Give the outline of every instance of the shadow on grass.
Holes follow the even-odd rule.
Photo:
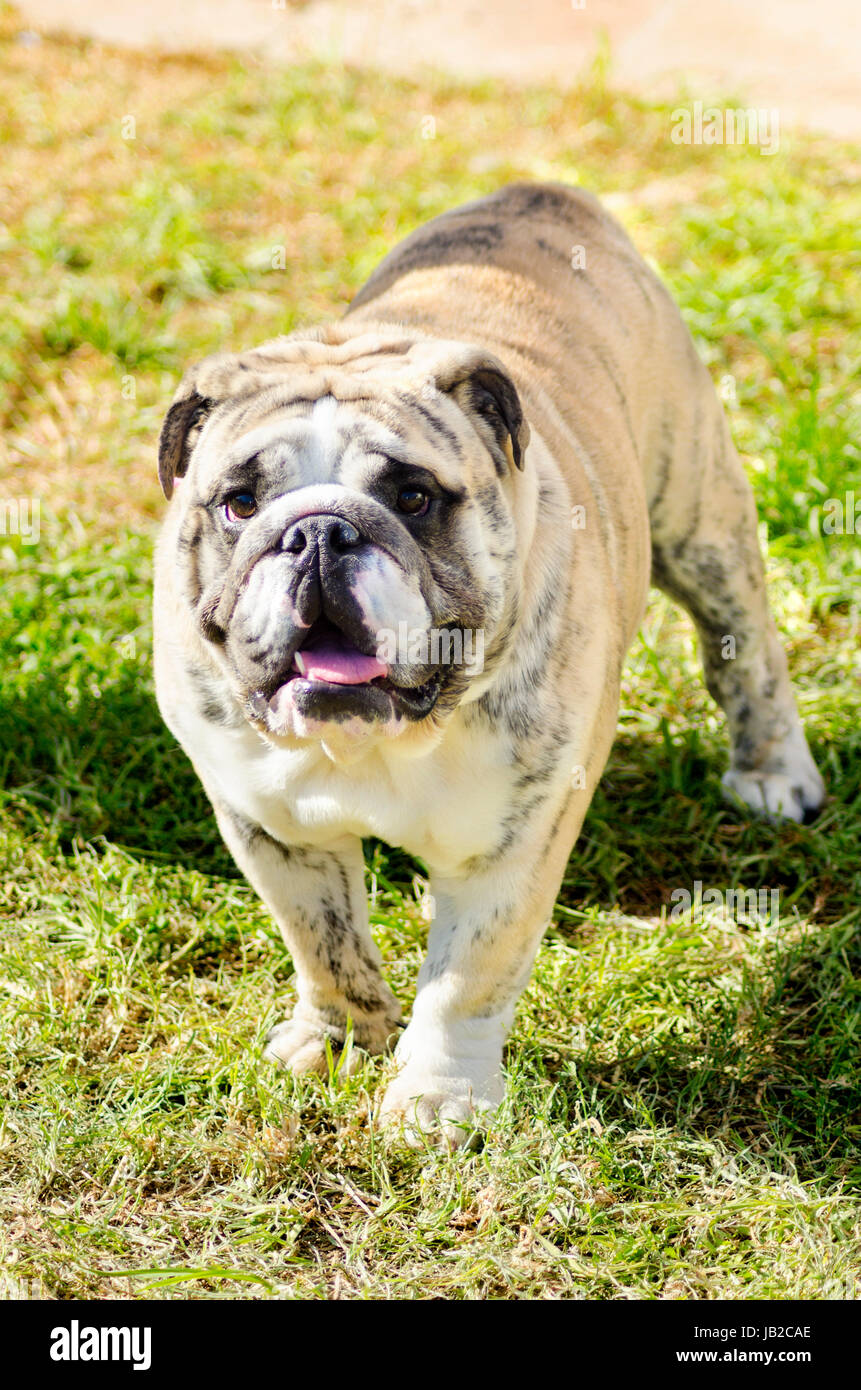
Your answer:
[[[238,873],[223,846],[206,795],[188,759],[164,725],[149,686],[132,675],[117,682],[100,699],[87,694],[71,709],[48,678],[36,678],[29,698],[4,708],[0,717],[0,737],[9,751],[5,760],[3,786],[23,829],[47,829],[61,850],[102,837],[144,857],[166,863],[182,862],[216,875]]]
[[[677,1141],[722,1139],[730,1151],[745,1151],[782,1174],[794,1173],[801,1182],[838,1181],[861,1187],[861,1099],[858,1082],[858,995],[851,962],[858,963],[858,924],[838,924],[811,933],[779,957],[770,974],[744,990],[744,998],[726,996],[686,1027],[684,1038],[665,1033],[648,1046],[621,1036],[613,1061],[598,1060],[589,1050],[566,1068],[550,1046],[520,1060],[556,1085],[551,1116],[561,1127],[587,1115],[597,1117],[605,1130],[615,1124],[624,1132],[671,1131]]]

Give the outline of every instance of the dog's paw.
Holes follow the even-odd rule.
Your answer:
[[[329,1070],[329,1051],[336,1062],[340,1059],[341,1074],[350,1075],[362,1065],[362,1053],[378,1053],[384,1051],[398,1028],[398,1021],[388,1019],[363,1023],[353,1029],[353,1045],[348,1055],[341,1059],[345,1044],[343,1032],[296,1010],[291,1018],[273,1027],[268,1034],[263,1055],[265,1060],[272,1061],[298,1075],[311,1073],[326,1076]]]
[[[822,803],[823,793],[813,782],[803,783],[790,776],[780,773],[743,772],[731,770],[724,774],[722,783],[727,799],[733,800],[737,798],[758,814],[777,820],[786,819],[801,823],[812,820]]]
[[[386,1090],[380,1111],[380,1121],[389,1132],[402,1138],[412,1148],[423,1148],[429,1144],[446,1147],[451,1150],[471,1145],[476,1136],[479,1118],[494,1111],[502,1100],[504,1089],[501,1075],[484,1079],[479,1091],[467,1076],[456,1077],[436,1075],[415,1066],[407,1066],[395,1078]]]
[[[732,767],[723,776],[722,783],[725,795],[731,800],[738,799],[757,813],[774,820],[786,819],[801,823],[813,820],[825,798],[825,785],[808,748],[802,726],[797,722],[785,737],[770,749],[761,767],[753,769],[740,769]]]
[[[327,1076],[329,1068],[329,1060],[327,1050],[327,1038],[334,1059],[338,1058],[343,1047],[343,1038],[334,1035],[322,1026],[317,1027],[303,1019],[291,1018],[272,1028],[268,1034],[263,1055],[265,1060],[275,1062],[297,1075],[312,1073]],[[350,1057],[344,1062],[347,1072],[354,1070],[361,1059]]]
[[[803,734],[799,728],[769,757],[767,765],[761,769],[749,770],[729,769],[721,781],[728,799],[738,798],[757,813],[776,820],[789,819],[800,823],[812,821],[825,799],[824,783],[809,751]]]

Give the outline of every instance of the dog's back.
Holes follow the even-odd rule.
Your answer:
[[[608,451],[621,427],[628,436],[609,451],[608,467],[638,465],[649,495],[659,478],[662,451],[691,422],[667,415],[667,377],[692,379],[691,386],[700,392],[707,381],[675,304],[619,224],[590,193],[560,184],[515,184],[441,215],[414,231],[383,260],[349,307],[348,316],[403,322],[448,337],[490,345],[519,377],[544,388],[567,424],[598,459]]]

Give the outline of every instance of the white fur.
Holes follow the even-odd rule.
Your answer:
[[[370,740],[358,761],[335,762],[317,742],[294,748],[279,746],[247,726],[235,730],[213,725],[185,706],[177,716],[177,737],[193,754],[195,767],[207,787],[217,791],[225,802],[284,843],[326,846],[342,835],[376,836],[419,855],[441,872],[453,872],[469,857],[487,852],[498,836],[500,823],[512,797],[514,770],[498,757],[498,745],[490,735],[449,728],[445,742],[434,756],[415,756],[397,740]],[[338,730],[332,725],[326,736],[337,744]],[[482,766],[482,778],[475,777],[475,766]]]
[[[400,623],[404,622],[410,632],[426,632],[431,625],[432,616],[416,584],[390,556],[378,552],[362,565],[352,593],[368,631],[377,633],[384,629],[398,630]]]

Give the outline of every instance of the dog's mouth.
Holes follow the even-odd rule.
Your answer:
[[[351,686],[365,685],[388,677],[388,667],[375,656],[360,651],[329,619],[321,618],[314,622],[294,655],[291,675],[312,682]]]
[[[252,697],[250,707],[253,718],[278,733],[295,712],[318,721],[340,721],[357,717],[367,721],[388,720],[394,715],[417,721],[428,716],[437,702],[444,683],[444,673],[439,669],[420,685],[406,686],[395,683],[386,664],[375,654],[370,654],[357,647],[345,633],[326,617],[320,617],[310,627],[295,652],[289,673]]]

